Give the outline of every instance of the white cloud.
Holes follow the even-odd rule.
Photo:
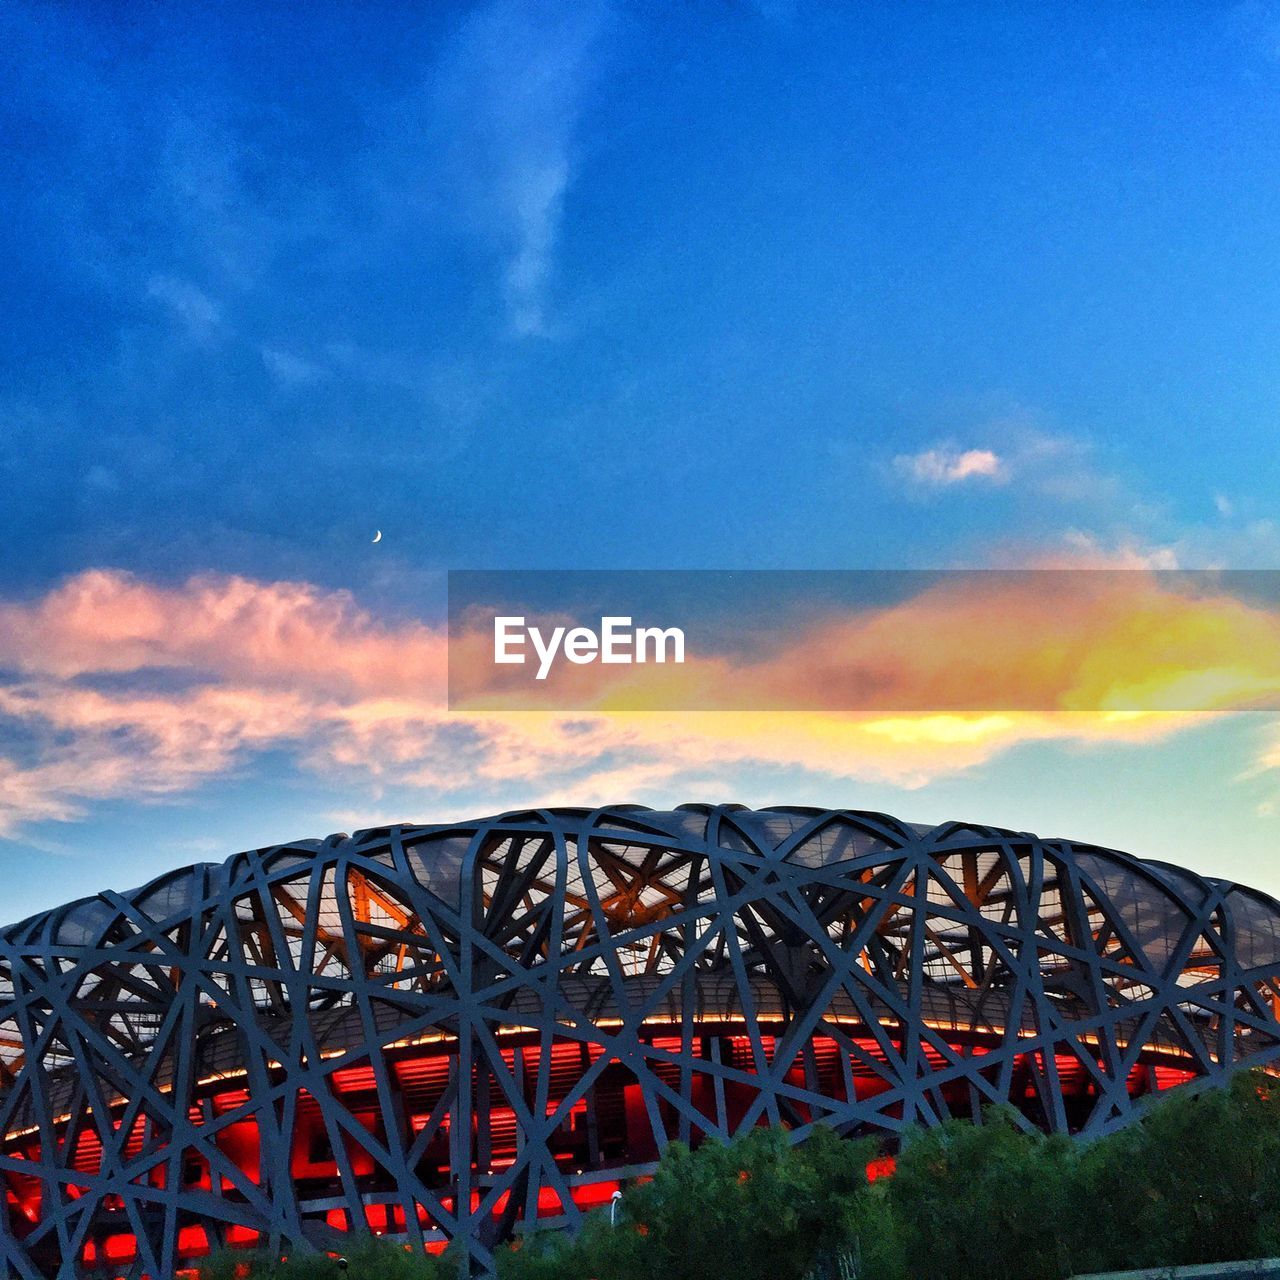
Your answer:
[[[1180,567],[1177,550],[1169,546],[1149,545],[1127,537],[1108,540],[1083,530],[1069,529],[1062,535],[1062,547],[1034,556],[1034,566],[1040,568],[1079,568],[1173,570]]]
[[[913,484],[929,488],[945,488],[968,481],[983,481],[1003,485],[1009,478],[1009,470],[1004,460],[992,450],[975,448],[962,450],[950,445],[943,445],[914,454],[898,455],[894,460],[894,469]]]

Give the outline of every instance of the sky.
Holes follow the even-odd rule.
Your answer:
[[[881,721],[848,715],[466,716],[445,707],[445,575],[448,569],[1158,567],[1280,568],[1280,7],[1268,4],[878,5],[495,1],[466,5],[165,5],[3,6],[0,274],[0,919],[275,841],[392,821],[456,819],[536,803],[733,801],[885,809],[917,822],[959,818],[1113,845],[1280,892],[1280,720],[1234,706],[1137,724],[1074,713]]]

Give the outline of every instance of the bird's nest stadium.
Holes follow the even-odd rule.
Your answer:
[[[882,1136],[887,1154],[903,1128],[1010,1102],[1030,1126],[1089,1135],[1123,1125],[1154,1094],[1280,1058],[1280,907],[1265,894],[1124,853],[977,825],[916,826],[869,812],[690,806],[664,813],[633,807],[539,810],[450,825],[392,827],[266,848],[167,874],[133,893],[102,893],[0,930],[0,1256],[6,1276],[171,1277],[211,1249],[241,1245],[338,1247],[345,1232],[367,1229],[435,1249],[456,1238],[483,1264],[496,1243],[535,1224],[572,1223],[651,1166],[666,1143],[730,1137],[760,1123]]]

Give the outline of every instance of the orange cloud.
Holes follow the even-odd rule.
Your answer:
[[[451,673],[455,707],[482,710],[528,708],[624,711],[762,709],[834,713],[931,714],[945,712],[983,717],[992,712],[1146,712],[1215,711],[1276,704],[1280,697],[1280,618],[1230,595],[1208,576],[1176,577],[1129,570],[1069,572],[993,571],[950,575],[898,604],[845,611],[775,636],[771,651],[759,658],[688,649],[684,665],[614,665],[557,663],[542,681],[533,679],[534,665],[494,666],[491,624],[476,626],[455,639]]]
[[[337,803],[358,795],[373,804],[383,784],[414,788],[436,813],[460,797],[490,796],[494,805],[732,792],[735,775],[748,765],[805,770],[838,786],[858,778],[915,787],[1030,741],[1143,742],[1201,720],[1162,709],[1160,694],[1189,670],[1155,661],[1161,652],[1196,661],[1213,685],[1208,702],[1220,710],[1247,703],[1264,687],[1280,650],[1270,617],[1239,604],[1131,593],[1127,612],[1099,597],[1076,632],[1038,606],[1033,594],[999,588],[980,600],[940,588],[886,610],[830,620],[787,641],[750,673],[764,691],[780,698],[840,679],[849,664],[875,672],[898,700],[854,714],[834,709],[787,713],[736,710],[449,713],[445,704],[446,641],[441,631],[414,621],[380,621],[343,594],[311,585],[208,576],[164,587],[112,571],[79,574],[36,601],[0,603],[0,668],[13,673],[0,687],[0,721],[9,726],[0,744],[0,832],[11,833],[33,820],[75,818],[97,799],[166,797],[249,765],[260,751],[281,749],[334,785]],[[1001,678],[1045,703],[1044,710],[967,711],[963,694],[976,681]],[[1112,690],[1128,696],[1142,680],[1155,681],[1146,714],[1104,709]],[[922,636],[941,627],[964,640],[951,657]],[[741,677],[741,668],[719,657],[720,678]],[[902,711],[906,693],[935,711]],[[1062,711],[1073,701],[1104,710]]]

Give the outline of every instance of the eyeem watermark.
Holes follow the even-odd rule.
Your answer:
[[[560,655],[576,665],[596,663],[615,665],[644,664],[648,662],[684,664],[685,659],[685,634],[682,628],[634,627],[631,616],[602,616],[599,631],[583,626],[574,627],[556,626],[545,632],[537,626],[529,625],[523,615],[494,617],[493,662],[499,665],[525,665],[530,647],[538,662],[535,679],[545,681]]]
[[[1280,571],[1081,569],[1058,570],[648,571],[459,570],[449,572],[449,707],[464,712],[540,710],[608,713],[669,711],[858,713],[893,742],[920,731],[957,744],[989,730],[962,718],[992,712],[1145,712],[1268,710],[1280,709]],[[925,728],[902,718],[932,716]]]

